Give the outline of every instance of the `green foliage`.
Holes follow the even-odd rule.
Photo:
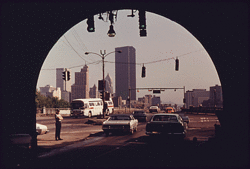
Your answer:
[[[44,108],[42,107],[51,108],[70,108],[70,103],[62,99],[59,100],[57,97],[52,97],[48,96],[48,97],[41,95],[42,94],[38,91],[36,91],[36,95],[35,99],[36,107],[39,108]]]

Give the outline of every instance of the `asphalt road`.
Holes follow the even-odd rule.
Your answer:
[[[33,168],[95,168],[133,168],[137,167],[150,168],[175,167],[217,167],[227,163],[220,159],[222,151],[218,151],[218,149],[223,150],[223,147],[218,148],[218,145],[212,142],[208,142],[208,139],[214,137],[214,124],[219,124],[216,116],[203,114],[197,115],[188,114],[190,121],[187,135],[184,141],[176,140],[160,137],[151,137],[146,135],[145,132],[146,122],[139,122],[138,131],[132,135],[126,134],[112,134],[107,137],[101,130],[101,125],[85,124],[90,119],[86,118],[81,118],[77,119],[65,117],[63,121],[62,135],[63,141],[54,141],[54,117],[38,118],[37,122],[47,125],[50,129],[50,133],[38,136],[38,146],[44,150],[39,152],[38,157],[33,160],[22,165],[25,169],[26,165]],[[193,142],[194,137],[198,138],[197,142]]]

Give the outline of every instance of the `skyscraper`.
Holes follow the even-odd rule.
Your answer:
[[[136,59],[135,48],[132,46],[127,46],[123,47],[119,47],[114,49],[117,51],[121,50],[123,52],[121,53],[116,52],[115,55],[115,82],[116,96],[121,96],[123,100],[127,99],[129,95],[129,88],[134,89],[136,88],[136,67],[135,62],[136,64]],[[131,90],[131,100],[136,100],[136,90]]]
[[[109,72],[105,78],[106,83],[105,86],[105,91],[110,93],[113,94],[113,83],[111,78],[109,74]]]
[[[71,87],[72,97],[72,101],[73,99],[84,98],[89,98],[89,70],[87,65],[85,65],[81,70],[80,72],[75,72],[75,85],[74,83]]]

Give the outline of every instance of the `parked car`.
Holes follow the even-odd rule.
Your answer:
[[[153,115],[149,122],[147,123],[146,128],[146,134],[149,135],[162,135],[175,136],[179,136],[182,138],[184,138],[186,134],[186,129],[185,125],[182,120],[181,116],[177,114],[170,114],[161,113]]]
[[[31,143],[32,137],[28,134],[10,134],[7,139],[6,147],[4,147],[4,155],[6,158],[7,162],[7,166],[3,167],[6,168],[17,168],[21,165],[26,161],[31,158]]]
[[[146,122],[147,121],[147,117],[146,113],[142,110],[137,110],[133,112],[133,114],[134,118],[138,120],[139,121],[145,121]]]
[[[102,128],[104,132],[108,137],[109,133],[120,132],[125,132],[133,134],[134,131],[137,131],[138,124],[138,120],[133,117],[133,115],[125,114],[112,114],[107,120],[103,122]]]
[[[151,112],[149,113],[156,112],[158,113],[159,109],[158,106],[152,106],[149,108],[149,112]]]
[[[37,135],[40,135],[45,134],[49,132],[48,127],[45,125],[40,124],[36,123],[36,129]]]

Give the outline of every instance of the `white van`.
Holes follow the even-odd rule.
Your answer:
[[[109,101],[105,101],[105,104],[107,104],[106,115],[110,115],[110,114],[114,113],[114,105],[112,100],[110,99]]]
[[[74,99],[71,103],[72,108],[71,112],[71,116],[73,117],[86,116],[91,117],[93,116],[102,115],[103,107],[103,103],[102,99],[98,98],[90,98],[88,99]],[[113,113],[114,109],[113,101],[110,99],[109,101],[105,101],[105,104],[107,104],[107,108],[105,114],[108,115],[112,113]]]
[[[71,103],[72,108],[71,112],[71,116],[76,117],[82,116],[86,116],[90,117],[95,116],[102,114],[103,106],[103,104],[102,99],[98,98],[92,98],[88,99],[74,99]]]

